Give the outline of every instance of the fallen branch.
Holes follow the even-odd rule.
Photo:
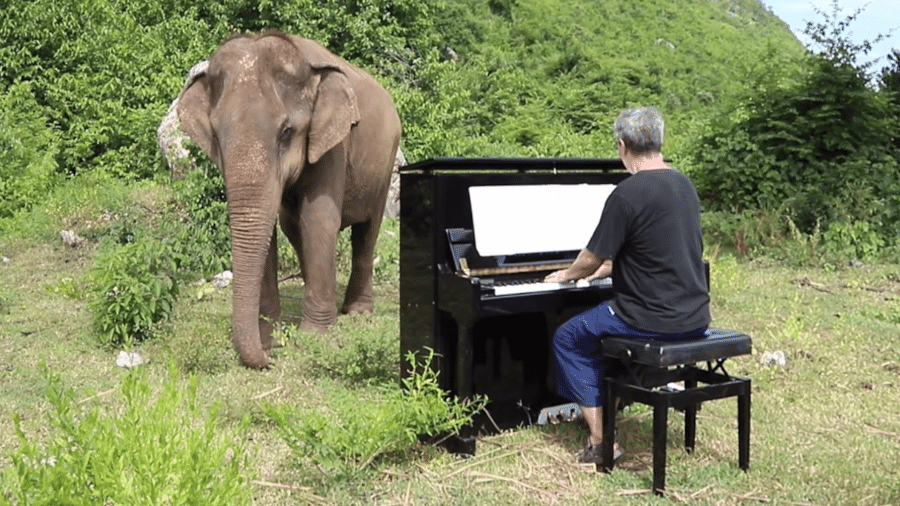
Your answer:
[[[869,428],[870,431],[875,433],[892,437],[900,438],[900,434],[884,430],[867,423],[864,424]]]
[[[277,392],[283,389],[283,385],[273,389],[266,392],[264,392],[255,396],[250,399],[252,400],[258,400]]]
[[[650,493],[650,489],[623,489],[616,492],[616,496],[627,496],[644,495]]]
[[[307,492],[313,489],[310,487],[301,487],[272,482],[265,481],[261,480],[254,480],[251,482],[255,485],[264,487],[295,491],[302,492]],[[323,498],[319,498],[323,500]]]
[[[812,281],[807,278],[802,278],[804,279],[796,280],[793,282],[799,286],[807,286],[820,291],[827,293],[832,293],[830,289],[828,289],[825,285]]]
[[[79,401],[79,404],[82,404],[94,399],[107,395],[116,391],[118,389],[111,389],[99,393]]]
[[[298,272],[289,275],[285,277],[278,280],[278,284],[288,280],[300,278],[302,279],[302,272],[298,271]]]

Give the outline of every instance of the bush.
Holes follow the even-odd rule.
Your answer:
[[[223,179],[219,170],[210,160],[195,147],[191,147],[193,160],[198,160],[196,168],[187,172],[184,179],[173,183],[175,198],[168,217],[161,226],[159,239],[169,245],[173,255],[178,261],[178,272],[182,281],[191,281],[199,277],[208,278],[228,268],[231,264],[230,237],[227,206]]]
[[[161,245],[149,240],[142,240],[104,251],[98,257],[89,274],[92,286],[89,307],[93,315],[93,323],[101,344],[112,347],[129,346],[134,342],[141,342],[152,337],[155,325],[171,314],[180,287],[173,279],[177,264],[161,249]]]
[[[244,420],[237,434],[219,425],[216,406],[207,415],[197,400],[197,378],[193,376],[187,386],[178,382],[174,366],[170,366],[169,378],[158,393],[151,392],[145,372],[135,371],[125,376],[121,387],[122,413],[109,411],[96,406],[85,412],[72,391],[64,387],[59,377],[44,366],[43,373],[48,384],[45,395],[52,407],[48,417],[52,436],[45,448],[29,440],[22,430],[18,415],[13,416],[20,446],[11,456],[12,466],[7,469],[5,492],[0,495],[0,504],[23,506],[29,504],[77,505],[119,504],[161,506],[178,504],[231,505],[250,504],[252,472],[243,437],[250,421]]]
[[[46,197],[49,192],[62,181],[55,158],[58,152],[58,141],[55,134],[45,124],[42,112],[35,100],[29,85],[17,85],[10,88],[6,94],[0,93],[0,218],[9,217]]]
[[[144,341],[153,337],[155,326],[171,314],[182,284],[219,273],[230,265],[230,239],[223,183],[218,171],[204,156],[196,169],[188,172],[185,179],[174,183],[174,200],[162,215],[156,227],[144,226],[139,207],[112,214],[117,217],[110,224],[105,236],[109,241],[98,256],[89,274],[91,288],[89,306],[100,343],[107,346],[119,346]]]

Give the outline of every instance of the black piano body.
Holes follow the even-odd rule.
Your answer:
[[[495,293],[494,286],[521,278],[542,279],[545,274],[574,260],[578,250],[487,258],[480,257],[473,247],[473,221],[469,190],[473,186],[543,185],[616,185],[629,175],[619,159],[477,159],[451,158],[429,160],[401,168],[400,255],[400,313],[402,374],[408,374],[407,353],[432,348],[437,356],[432,365],[438,372],[441,386],[448,394],[462,398],[480,394],[489,396],[488,415],[479,418],[466,436],[532,423],[542,408],[570,402],[555,395],[554,372],[550,342],[557,326],[568,318],[613,296],[611,286],[569,287],[559,290],[501,295]],[[522,268],[531,272],[509,274]],[[468,266],[470,275],[460,273]]]

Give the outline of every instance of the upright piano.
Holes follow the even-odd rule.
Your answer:
[[[555,329],[568,318],[613,296],[609,279],[583,287],[583,282],[552,285],[541,283],[546,274],[569,265],[585,245],[597,223],[608,193],[629,175],[619,159],[489,159],[443,158],[424,161],[401,168],[400,229],[400,310],[402,374],[408,374],[409,365],[403,358],[409,353],[431,348],[437,356],[431,366],[437,371],[441,386],[449,395],[461,398],[485,394],[489,400],[487,411],[462,435],[460,452],[474,452],[474,435],[533,423],[542,409],[570,402],[556,396],[551,340]]]

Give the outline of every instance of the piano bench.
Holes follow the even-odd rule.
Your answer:
[[[623,364],[626,372],[623,376],[605,378],[604,406],[616,406],[619,398],[625,403],[639,402],[653,407],[653,493],[662,495],[665,485],[666,446],[668,409],[673,408],[685,411],[685,447],[688,452],[694,450],[697,412],[702,402],[730,397],[737,397],[739,467],[746,471],[749,466],[751,387],[750,378],[729,376],[722,363],[730,357],[749,354],[751,350],[751,337],[738,332],[710,327],[704,336],[696,339],[673,341],[661,341],[620,337],[607,337],[602,340],[602,352],[604,356],[616,359]],[[613,453],[616,429],[616,409],[603,409],[603,463],[598,465],[598,470],[610,472],[614,465]],[[683,382],[683,388],[672,383]]]

